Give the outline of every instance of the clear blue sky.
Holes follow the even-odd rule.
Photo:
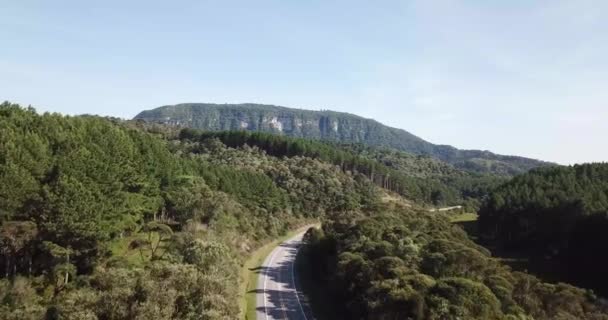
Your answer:
[[[608,0],[540,1],[287,1],[57,1],[0,0],[0,99],[33,105],[39,110],[72,114],[89,113],[130,118],[143,109],[183,102],[257,102],[305,108],[345,111],[376,119],[391,126],[403,128],[430,141],[465,148],[486,149],[565,163],[608,161]]]

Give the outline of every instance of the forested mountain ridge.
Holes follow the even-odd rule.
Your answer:
[[[163,123],[213,131],[240,130],[260,131],[284,134],[289,136],[313,139],[322,139],[350,143],[361,143],[372,146],[381,146],[393,148],[419,155],[428,155],[451,164],[458,168],[473,172],[498,174],[509,176],[518,174],[539,166],[550,165],[545,162],[522,157],[498,155],[488,151],[470,150],[460,150],[450,146],[432,144],[404,130],[386,126],[374,120],[360,117],[352,114],[330,111],[315,111],[260,104],[216,104],[188,103],[165,106],[141,112],[134,119]]]
[[[415,177],[407,174],[409,158],[395,155],[378,156],[354,147],[337,148],[332,144],[255,132],[202,132],[141,122],[86,116],[71,117],[47,113],[40,115],[34,109],[3,102],[0,106],[0,272],[0,319],[134,320],[155,319],[237,319],[238,312],[239,265],[251,250],[297,226],[321,219],[325,233],[310,243],[318,250],[317,267],[327,266],[322,273],[343,295],[343,306],[358,316],[376,320],[375,312],[388,318],[433,319],[608,319],[608,311],[592,292],[566,285],[549,285],[529,275],[510,271],[469,240],[463,230],[451,224],[448,216],[418,207],[417,202],[382,201],[387,186],[397,187],[389,162],[405,171],[399,178],[399,191],[426,190]],[[451,176],[450,169],[430,163],[429,177]],[[419,202],[427,201],[425,191]]]

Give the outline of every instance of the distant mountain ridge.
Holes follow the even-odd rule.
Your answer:
[[[331,111],[318,111],[290,108],[279,106],[247,103],[240,104],[183,103],[185,104],[169,105],[141,112],[134,119],[213,131],[236,130],[263,131],[310,139],[320,139],[348,143],[359,143],[371,146],[389,147],[419,155],[426,155],[447,162],[460,169],[472,172],[489,173],[509,176],[525,172],[536,167],[551,165],[551,163],[522,157],[499,155],[488,151],[472,150],[461,150],[448,145],[436,145],[402,129],[394,128],[382,124],[378,121],[347,113]]]

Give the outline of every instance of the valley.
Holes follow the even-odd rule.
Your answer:
[[[608,0],[518,1],[193,1],[67,1],[0,1],[0,320],[608,320],[608,89]]]
[[[591,288],[602,291],[602,260],[589,253],[603,250],[601,240],[606,209],[605,166],[600,164],[571,167],[547,167],[548,163],[534,162],[538,167],[522,175],[496,169],[482,170],[461,167],[430,154],[416,154],[363,141],[354,144],[320,137],[311,139],[259,131],[203,131],[178,124],[42,113],[7,102],[0,106],[0,177],[9,183],[0,184],[0,259],[3,275],[0,279],[0,319],[323,319],[382,318],[433,319],[608,319],[608,308]],[[473,240],[491,241],[510,249],[542,240],[552,251],[528,246],[530,254],[548,254],[598,281],[560,276],[560,280],[581,284],[582,288],[554,281],[546,282],[533,275],[512,269]],[[320,220],[320,229],[300,230],[297,237],[281,242],[291,231]],[[521,211],[522,220],[509,220],[513,207]],[[597,263],[597,269],[587,267],[590,261]]]

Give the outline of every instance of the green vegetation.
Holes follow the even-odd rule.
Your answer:
[[[415,155],[388,148],[373,148],[358,144],[356,145],[343,145],[342,147],[364,158],[376,161],[389,168],[396,170],[401,174],[411,177],[423,183],[434,186],[430,201],[437,205],[454,204],[458,203],[464,206],[465,211],[477,211],[483,198],[487,196],[488,192],[509,179],[503,176],[463,171],[446,163],[428,156]]]
[[[509,176],[525,172],[533,168],[549,164],[540,161],[519,157],[498,155],[487,151],[469,150],[460,150],[450,146],[432,144],[406,131],[385,126],[376,121],[349,114],[329,111],[313,111],[258,104],[178,104],[141,112],[135,119],[157,122],[211,131],[230,131],[241,130],[258,131],[283,134],[294,137],[326,140],[345,143],[360,143],[370,146],[392,148],[418,155],[427,155],[448,163],[462,170],[478,173],[488,173]]]
[[[329,211],[362,209],[374,206],[379,197],[373,185],[361,175],[344,173],[331,164],[305,157],[278,158],[248,147],[232,149],[215,139],[203,143],[175,140],[175,131],[161,127],[88,116],[68,117],[55,114],[38,115],[34,110],[5,103],[0,106],[0,223],[0,319],[235,319],[239,313],[239,267],[252,250],[304,222],[324,216]]]
[[[561,283],[556,285],[545,283],[530,275],[513,271],[490,256],[488,251],[469,240],[465,232],[450,222],[447,215],[404,207],[387,207],[374,212],[345,212],[332,214],[323,225],[323,230],[310,230],[305,238],[309,245],[302,251],[309,261],[316,261],[310,274],[316,275],[314,285],[330,293],[325,295],[325,304],[336,307],[332,314],[347,319],[608,319],[608,311],[601,301],[590,292]]]
[[[527,174],[516,177],[493,192],[481,209],[479,224],[481,235],[503,250],[516,253],[529,259],[532,267],[536,266],[541,269],[550,269],[554,277],[593,289],[602,294],[608,294],[608,278],[604,275],[608,267],[608,257],[604,254],[608,249],[608,164],[585,164],[566,167],[546,168],[534,170]]]
[[[248,271],[258,265],[273,245],[262,246],[311,221],[323,221],[323,229],[307,234],[308,247],[303,252],[310,268],[308,276],[346,319],[606,319],[608,313],[591,292],[563,284],[548,284],[524,273],[514,272],[489,255],[488,251],[472,242],[458,225],[472,218],[425,210],[432,204],[461,204],[474,208],[501,179],[488,175],[467,173],[433,159],[404,153],[258,133],[234,132],[211,133],[141,122],[88,116],[66,117],[4,103],[0,105],[0,297],[0,320],[33,319],[115,319],[235,319],[246,314],[244,288],[254,285],[256,274]],[[605,209],[606,171],[603,165],[537,170],[504,185],[488,199],[479,219],[495,238],[525,239],[526,234],[501,229],[517,226],[517,220],[498,226],[491,219],[514,203],[521,183],[529,180],[544,186],[575,182],[562,194],[547,187],[544,193],[552,196],[544,208],[562,208],[561,201],[574,204],[584,219],[528,220],[529,231],[543,230],[545,223],[554,222],[558,233],[566,230],[561,221],[575,221],[574,229],[562,236],[579,247],[583,260],[589,249],[603,248],[589,241],[601,240]],[[534,204],[531,189],[522,187],[523,205]],[[544,184],[545,175],[556,181]]]
[[[450,221],[453,223],[457,223],[468,222],[477,221],[478,219],[478,215],[474,213],[463,213],[461,214],[450,216]]]
[[[260,132],[234,131],[212,132],[204,132],[191,129],[182,129],[179,135],[181,140],[200,142],[204,144],[214,139],[218,139],[229,147],[238,148],[246,145],[258,148],[270,155],[277,157],[305,157],[317,159],[339,166],[344,172],[356,172],[363,175],[380,187],[397,193],[409,199],[415,200],[421,203],[430,203],[437,205],[464,204],[467,210],[476,211],[481,199],[486,196],[489,190],[506,179],[489,175],[472,174],[460,171],[439,161],[423,157],[388,150],[372,149],[361,146],[342,146],[324,142],[279,136]]]
[[[307,251],[306,247],[299,251],[295,263],[296,272],[298,280],[298,287],[305,295],[309,306],[316,320],[331,320],[340,319],[336,306],[331,305],[333,297],[327,289],[325,285],[318,285],[318,275],[314,274],[316,270],[315,265],[320,262],[311,260],[312,256]]]

